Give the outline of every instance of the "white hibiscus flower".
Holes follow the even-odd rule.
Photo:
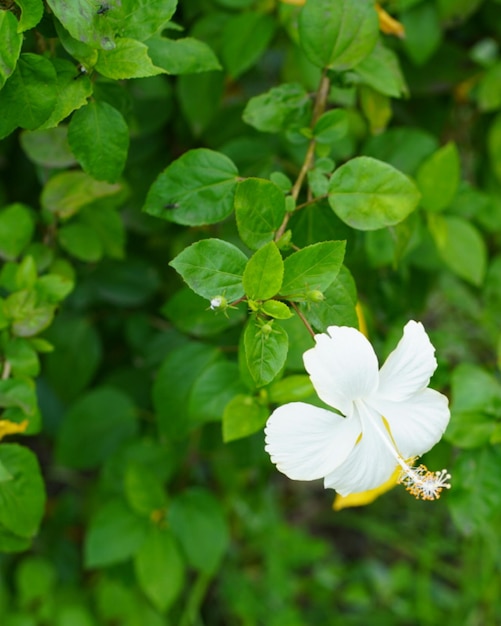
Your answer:
[[[266,427],[266,450],[279,470],[293,480],[312,480],[323,478],[325,488],[333,488],[344,496],[374,488],[388,480],[398,465],[402,470],[400,481],[415,497],[432,500],[438,497],[450,478],[446,471],[431,472],[424,466],[412,467],[412,460],[426,452],[440,440],[450,418],[447,397],[427,386],[437,366],[433,347],[421,323],[410,321],[405,327],[402,339],[379,371],[377,357],[371,345],[364,335],[354,328],[332,326],[327,329],[328,334],[315,335],[316,345],[303,355],[304,363],[318,396],[345,416],[301,402],[289,403],[276,409],[268,420]]]

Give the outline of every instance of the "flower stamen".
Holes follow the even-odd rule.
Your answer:
[[[432,501],[439,498],[443,489],[450,489],[451,486],[449,482],[451,476],[446,469],[433,472],[428,470],[428,468],[422,464],[414,468],[405,463],[406,469],[402,470],[397,482],[403,485],[409,493],[419,499]]]

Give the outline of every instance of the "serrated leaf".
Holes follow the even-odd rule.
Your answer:
[[[92,101],[74,113],[70,122],[68,130],[68,140],[72,150],[85,172],[97,180],[104,180],[111,183],[116,182],[123,170],[127,157],[129,142],[129,130],[125,120],[119,111],[105,102]]]
[[[285,197],[281,189],[269,180],[255,178],[249,178],[237,184],[234,203],[238,231],[241,239],[250,248],[255,250],[272,241],[285,216]]]
[[[436,212],[441,211],[450,205],[458,189],[460,180],[460,165],[459,154],[456,146],[453,142],[449,142],[429,157],[424,162],[417,171],[416,180],[420,191],[422,195],[420,204],[428,211]]]
[[[282,284],[284,272],[284,262],[275,242],[272,241],[258,250],[248,261],[243,274],[243,287],[248,298],[252,300],[266,300],[277,294],[280,290]]]
[[[317,303],[309,303],[301,304],[302,311],[309,323],[319,332],[325,332],[328,327],[332,325],[343,326],[350,326],[358,328],[358,319],[356,311],[357,294],[355,282],[349,270],[344,266],[342,266],[334,282],[328,287],[324,293],[325,299]]]
[[[405,219],[418,205],[420,194],[413,182],[406,176],[388,164],[369,157],[358,157],[349,161],[334,172],[329,185],[329,204],[339,218],[353,228],[361,230],[374,230],[399,223]]]
[[[115,22],[122,36],[143,41],[147,39],[164,28],[172,17],[176,8],[177,0],[122,0],[110,9],[106,14],[106,18]]]
[[[284,277],[280,293],[290,300],[304,300],[306,291],[317,290],[323,292],[330,286],[335,279],[341,267],[345,250],[345,241],[326,241],[311,245],[296,252],[285,259],[284,264]]]
[[[233,208],[233,198],[237,182],[238,170],[231,160],[223,154],[207,149],[201,148],[188,151],[164,170],[150,188],[143,210],[147,213],[180,224],[194,226],[219,222],[228,216]]]
[[[234,245],[220,239],[206,239],[197,242],[186,248],[169,263],[183,278],[194,292],[210,300],[218,295],[223,296],[229,301],[236,300],[244,295],[244,288],[242,284],[242,277],[247,261],[245,254]]]
[[[106,18],[106,16],[99,13],[99,5],[85,0],[72,0],[70,3],[65,0],[48,0],[48,4],[54,14],[65,28],[75,39],[95,48],[108,49],[112,49],[115,45],[115,24]]]
[[[226,443],[248,436],[257,432],[263,428],[269,415],[269,411],[267,407],[260,404],[257,398],[248,395],[240,394],[232,399],[226,406],[224,410],[222,427],[223,433],[223,441]]]
[[[318,0],[305,3],[299,17],[299,26],[300,44],[310,61],[321,68],[327,67],[338,71],[342,71],[352,68],[365,58],[371,51],[375,45],[379,35],[378,28],[378,18],[372,0],[337,0],[333,2],[329,0]]]
[[[155,66],[149,56],[147,44],[131,39],[122,38],[117,40],[116,44],[112,49],[99,51],[99,55],[95,65],[95,69],[108,78],[118,80],[134,78],[140,78],[158,75],[164,73],[164,70]]]
[[[179,595],[183,587],[185,572],[184,562],[174,539],[170,531],[151,526],[141,546],[135,555],[134,566],[137,579],[142,590],[158,611],[163,612],[167,610]]]
[[[0,48],[0,90],[12,74],[16,66],[17,61],[19,57],[23,40],[18,31],[18,23],[15,17],[10,11],[2,10],[0,13],[0,40],[2,44]]]
[[[78,74],[74,64],[64,59],[55,58],[53,62],[57,75],[55,89],[57,97],[53,110],[49,117],[40,127],[42,129],[48,129],[56,127],[60,122],[66,118],[73,112],[86,104],[93,91],[93,86],[88,76]]]
[[[212,50],[208,45],[201,41],[190,37],[173,40],[162,37],[155,37],[147,40],[148,52],[150,57],[154,65],[166,71],[167,73],[175,75],[197,73],[221,69],[220,63]]]
[[[260,387],[268,384],[276,377],[283,367],[287,356],[288,346],[288,336],[284,329],[276,323],[270,322],[266,325],[271,327],[271,332],[264,330],[257,322],[253,316],[247,324],[244,333],[244,344],[247,364],[252,377],[257,386]]]

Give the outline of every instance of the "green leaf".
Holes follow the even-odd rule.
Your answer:
[[[20,563],[16,571],[15,581],[20,605],[26,607],[43,603],[44,600],[53,593],[56,582],[56,573],[54,565],[48,560],[39,556],[29,556]]]
[[[6,300],[4,306],[4,312],[12,321],[11,329],[13,334],[20,337],[30,337],[40,332],[48,327],[51,323],[53,319],[55,311],[55,307],[44,302],[41,302],[35,291],[24,289],[11,294]]]
[[[217,239],[203,239],[186,248],[169,263],[176,270],[195,293],[210,300],[219,295],[224,296],[229,302],[241,298],[244,294],[244,288],[242,282],[242,278],[247,262],[247,258],[243,252],[235,246],[225,241]]]
[[[405,37],[402,42],[404,48],[407,54],[415,65],[423,65],[431,58],[441,43],[442,37],[442,31],[439,16],[435,3],[429,2],[423,2],[405,11],[400,15],[400,19],[405,29]]]
[[[355,307],[357,300],[357,293],[354,279],[348,269],[344,266],[342,266],[335,280],[324,292],[325,299],[321,302],[315,303],[306,303],[301,305],[304,315],[312,326],[319,332],[326,332],[327,327],[332,325],[358,327],[358,319]]]
[[[286,377],[271,384],[268,390],[269,402],[280,405],[290,402],[303,401],[315,395],[315,391],[309,376],[303,375],[296,375]]]
[[[37,399],[34,382],[29,378],[18,378],[14,379],[10,378],[0,380],[0,406],[4,408],[9,408],[13,407],[18,408],[24,413],[24,418],[31,418],[37,412]]]
[[[118,80],[134,78],[140,78],[162,74],[164,70],[155,66],[152,61],[148,53],[148,45],[133,39],[122,38],[117,40],[113,48],[100,50],[97,61],[95,65],[95,69],[108,78]]]
[[[194,75],[181,75],[177,80],[177,94],[182,113],[195,136],[199,136],[203,130],[207,127],[218,111],[223,95],[225,87],[224,72],[213,71]]]
[[[218,360],[207,367],[195,381],[189,396],[188,409],[191,421],[196,424],[210,421],[221,421],[226,404],[237,394],[245,390],[239,378],[239,372],[237,364],[229,361]]]
[[[8,81],[0,92],[0,108],[2,112],[0,119],[0,138],[5,137],[17,127],[32,130],[37,128],[47,120],[52,112],[56,102],[56,85],[57,77],[53,64],[46,58],[38,54],[24,53],[20,56],[15,70]]]
[[[62,168],[75,165],[76,161],[68,143],[66,126],[61,125],[55,128],[51,128],[47,130],[23,131],[20,135],[20,142],[23,149],[31,161],[39,165],[52,168]]]
[[[73,0],[70,3],[65,0],[47,0],[48,4],[55,15],[64,27],[71,35],[75,39],[95,48],[101,48],[105,50],[113,49],[115,46],[115,24],[104,16],[98,13],[99,5],[87,0]]]
[[[72,151],[86,173],[98,180],[104,180],[111,183],[116,182],[123,170],[127,157],[129,142],[129,130],[126,122],[120,112],[105,102],[92,101],[74,113],[70,122],[68,130],[68,138]]]
[[[28,207],[20,203],[14,203],[0,210],[0,256],[5,259],[9,260],[13,260],[17,258],[30,242],[34,231],[34,220],[32,212]]]
[[[360,104],[361,109],[369,123],[370,130],[371,134],[379,134],[384,131],[393,114],[390,98],[379,91],[377,91],[371,87],[366,85],[361,85],[359,89]]]
[[[419,189],[422,195],[420,204],[428,211],[436,212],[441,211],[450,205],[458,189],[460,180],[460,165],[459,154],[456,146],[453,142],[449,142],[433,154],[422,164],[417,172],[416,179]]]
[[[382,94],[397,98],[407,94],[408,92],[404,77],[401,71],[397,55],[391,50],[379,43],[362,62],[356,65],[354,69],[363,82]]]
[[[280,326],[272,322],[269,322],[263,326],[259,325],[253,316],[247,324],[244,333],[244,340],[246,359],[249,370],[254,381],[259,388],[268,384],[276,377],[283,367],[287,356],[288,346],[288,336],[284,329]]]
[[[405,219],[417,206],[420,195],[414,183],[406,176],[386,163],[367,157],[359,157],[350,160],[334,172],[329,185],[329,204],[339,218],[353,228],[361,230],[374,230],[399,223]]]
[[[86,104],[88,99],[92,94],[93,86],[89,77],[83,74],[77,74],[74,64],[64,59],[54,58],[53,63],[56,70],[56,85],[55,89],[57,97],[54,107],[49,117],[39,128],[50,129],[55,127],[73,112]]]
[[[149,518],[153,512],[164,509],[167,504],[167,500],[162,483],[152,470],[142,463],[132,461],[127,466],[125,471],[124,480],[125,496],[130,507],[136,512]]]
[[[171,351],[162,364],[159,370],[153,386],[153,404],[157,416],[159,429],[162,434],[172,438],[179,439],[185,436],[193,425],[189,417],[189,399],[195,382],[210,365],[217,360],[219,353],[215,348],[194,342]]]
[[[11,338],[8,342],[5,348],[5,357],[12,367],[12,370],[15,376],[21,375],[31,377],[36,377],[40,371],[40,364],[37,352],[31,345],[29,341],[23,338]]]
[[[100,240],[92,228],[84,224],[73,222],[61,227],[58,232],[58,240],[62,248],[72,256],[82,261],[89,262],[94,262],[99,260],[103,254],[103,248]]]
[[[240,394],[232,399],[225,407],[223,415],[223,441],[227,443],[242,438],[246,437],[259,431],[263,428],[269,415],[269,409],[261,404],[257,398],[248,395]]]
[[[121,0],[121,2],[111,7],[109,12],[105,14],[108,19],[115,21],[117,30],[121,33],[121,36],[143,41],[160,31],[166,26],[173,15],[177,4],[177,0]]]
[[[275,319],[288,319],[293,316],[293,313],[289,307],[285,303],[275,300],[268,300],[260,304],[259,311],[264,313],[266,315]]]
[[[98,58],[98,50],[88,45],[83,42],[72,37],[68,31],[63,26],[58,19],[54,17],[53,22],[61,44],[65,50],[81,64],[81,68],[78,69],[74,67],[74,72],[75,80],[80,80],[86,78],[85,73],[91,68],[93,68]]]
[[[120,500],[114,499],[103,505],[91,518],[84,544],[84,564],[87,569],[103,567],[126,560],[135,554],[144,541],[149,524],[148,520],[136,515]]]
[[[219,222],[229,215],[233,208],[233,198],[237,182],[238,170],[230,159],[223,154],[207,149],[201,148],[188,151],[164,170],[158,177],[150,189],[143,210],[147,213],[180,224],[194,226]]]
[[[89,206],[83,208],[79,215],[80,221],[88,225],[98,237],[101,243],[104,253],[108,256],[114,259],[124,259],[125,253],[126,233],[125,226],[120,214],[113,207],[99,206]]]
[[[121,183],[110,184],[103,181],[97,181],[87,174],[79,171],[65,171],[51,177],[44,187],[41,196],[42,207],[55,214],[62,219],[66,219],[76,214],[79,210],[95,201],[119,194],[124,188]]]
[[[248,298],[252,300],[266,300],[277,294],[281,289],[284,273],[284,262],[275,242],[272,241],[258,250],[248,261],[243,274],[243,287]]]
[[[285,259],[284,266],[284,277],[280,293],[290,300],[303,301],[308,291],[317,290],[324,292],[336,278],[343,261],[345,249],[345,241],[327,241],[317,243],[299,250]]]
[[[470,223],[464,219],[450,216],[444,217],[437,215],[429,223],[431,232],[440,255],[449,268],[460,277],[474,285],[478,286],[482,284],[485,273],[487,261],[487,250],[486,245],[479,231]]]
[[[378,27],[378,18],[372,0],[338,0],[334,3],[329,0],[317,0],[313,2],[307,2],[299,15],[299,26],[300,44],[310,61],[321,68],[327,67],[334,70],[342,71],[352,68],[365,58],[374,47],[379,36]]]
[[[44,6],[42,0],[15,0],[16,4],[21,8],[21,14],[18,27],[18,32],[24,32],[38,25],[38,24],[42,18],[44,11]]]
[[[17,536],[28,538],[33,537],[36,533],[44,513],[45,503],[45,494],[44,485],[37,460],[34,454],[26,448],[15,444],[0,444],[0,462],[11,475],[13,479],[0,482],[0,523],[6,528]]]
[[[293,83],[280,85],[271,89],[266,93],[250,98],[244,110],[242,118],[246,123],[263,132],[275,133],[286,129],[291,126],[302,125],[307,125],[311,110],[311,98],[302,85]]]
[[[256,178],[249,178],[238,183],[235,195],[234,205],[238,231],[241,239],[249,248],[256,250],[265,244],[273,241],[274,236],[283,221],[286,211],[284,194],[275,184],[268,180]]]
[[[74,281],[66,276],[55,274],[46,274],[37,280],[35,287],[42,300],[47,301],[52,304],[56,304],[65,299],[74,288]]]
[[[267,14],[255,12],[243,12],[228,19],[224,26],[222,37],[222,46],[221,53],[224,64],[232,78],[236,78],[242,74],[256,62],[267,48],[273,36],[275,29],[275,21]]]
[[[151,526],[144,541],[135,556],[134,565],[137,579],[142,590],[158,611],[163,613],[169,608],[179,595],[183,588],[185,576],[185,566],[174,539],[170,531]]]
[[[220,63],[214,53],[208,45],[201,41],[190,37],[173,40],[162,37],[155,37],[147,40],[148,53],[152,61],[155,66],[161,68],[170,74],[178,75],[204,72],[221,69]]]
[[[501,113],[498,113],[491,124],[488,133],[487,142],[491,166],[498,180],[501,180]]]
[[[96,329],[86,317],[81,317],[59,314],[47,334],[47,338],[54,346],[54,351],[45,357],[44,371],[50,385],[62,400],[68,402],[79,396],[92,379],[101,359],[101,344]],[[71,370],[71,378],[67,375]]]
[[[16,66],[17,61],[19,57],[23,40],[22,36],[18,31],[18,23],[14,15],[10,11],[2,10],[0,13],[0,39],[1,43],[0,52],[0,90],[12,74]]]
[[[497,62],[489,68],[481,78],[478,85],[477,100],[480,110],[485,112],[497,110],[501,108],[501,62]]]
[[[313,129],[313,135],[316,142],[323,144],[334,144],[347,135],[349,127],[348,124],[348,115],[346,111],[342,109],[334,109],[326,112],[320,116]]]
[[[172,531],[179,541],[190,564],[196,569],[208,574],[214,573],[217,569],[227,548],[229,540],[228,528],[219,502],[211,493],[201,488],[194,487],[183,492],[172,501],[169,514],[169,520]]]
[[[57,446],[57,458],[67,466],[79,469],[87,469],[99,466],[103,462],[125,441],[132,439],[137,432],[137,423],[134,406],[128,396],[114,388],[97,387],[88,393],[79,397],[69,409],[61,426]]]

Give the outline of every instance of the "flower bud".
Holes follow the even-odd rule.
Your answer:
[[[325,298],[324,294],[319,290],[312,290],[308,292],[307,291],[306,298],[307,300],[315,303],[321,302],[326,299]]]
[[[211,310],[215,310],[219,309],[224,310],[228,307],[228,303],[226,298],[221,295],[217,295],[219,296],[216,296],[210,300],[210,308]]]

